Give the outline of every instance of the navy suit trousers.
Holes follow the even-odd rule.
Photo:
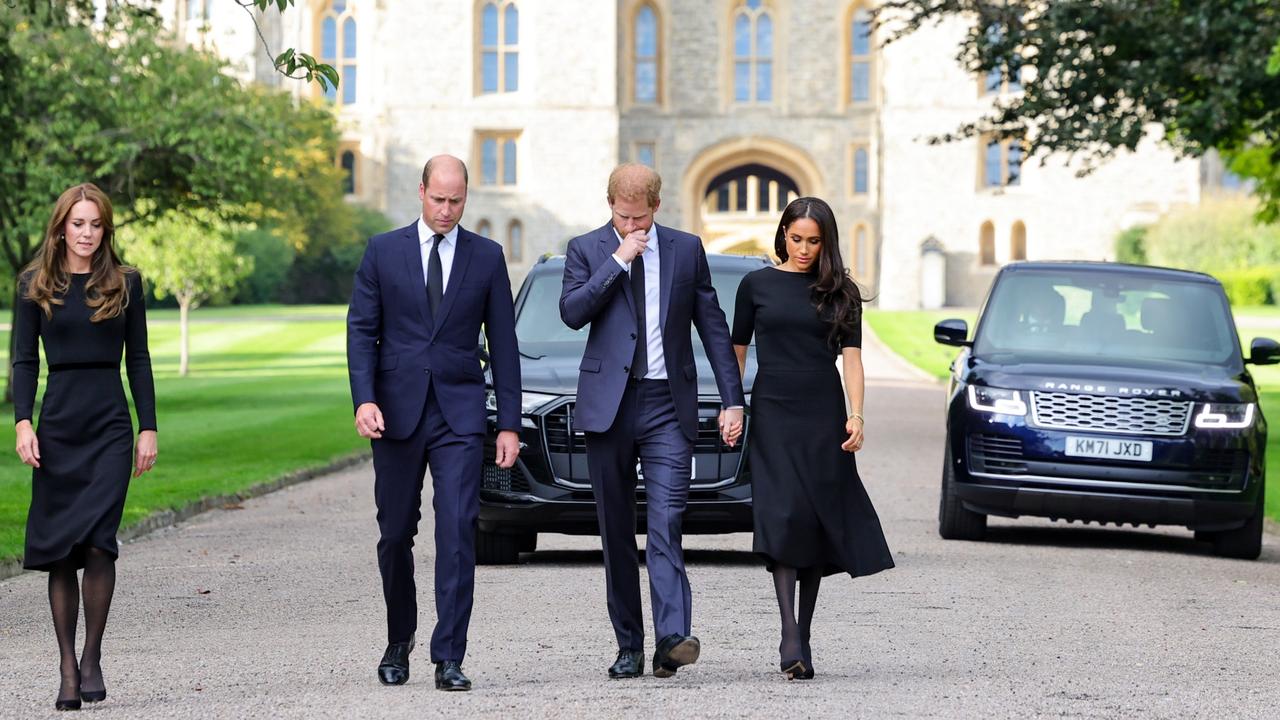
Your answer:
[[[596,502],[605,562],[608,610],[620,649],[642,651],[644,635],[636,538],[636,463],[640,464],[645,483],[647,536],[646,553],[656,640],[671,634],[691,634],[691,592],[685,569],[682,546],[682,523],[691,481],[692,444],[681,429],[667,380],[635,380],[628,382],[614,424],[604,433],[586,433],[589,470]]]
[[[416,429],[404,440],[378,439],[372,441],[375,476],[374,489],[380,535],[377,551],[387,612],[389,642],[403,642],[417,631],[417,610],[413,549],[419,521],[424,474],[430,466],[433,483],[433,507],[435,519],[435,565],[434,578],[437,621],[430,643],[431,661],[464,660],[467,631],[473,604],[475,561],[474,547],[483,454],[483,435],[457,435],[449,428],[432,388]]]

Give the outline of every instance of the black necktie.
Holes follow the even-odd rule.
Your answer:
[[[443,272],[439,249],[440,244],[445,237],[440,234],[434,234],[432,238],[432,247],[429,255],[426,288],[431,314],[434,319],[443,295]]]
[[[632,261],[630,269],[630,279],[633,298],[635,302],[637,329],[637,342],[633,358],[631,376],[637,378],[643,378],[648,372],[645,282],[644,262],[642,255],[637,255]]]

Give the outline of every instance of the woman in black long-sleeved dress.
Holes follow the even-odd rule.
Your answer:
[[[805,197],[791,202],[784,211],[775,238],[775,251],[782,263],[747,274],[738,290],[732,338],[741,366],[754,333],[759,365],[752,394],[749,460],[753,478],[754,550],[763,556],[773,576],[782,619],[781,669],[790,678],[813,678],[810,631],[820,580],[826,575],[844,571],[854,577],[872,574],[894,566],[875,511],[859,478],[854,455],[863,445],[863,374],[860,349],[862,296],[841,262],[837,227],[830,207],[820,199]],[[838,355],[844,364],[844,388],[835,364]],[[800,588],[799,615],[794,608],[797,581]],[[845,416],[846,396],[852,413]]]
[[[60,654],[61,684],[55,708],[63,711],[106,698],[101,666],[101,642],[115,586],[116,538],[131,474],[139,475],[153,467],[157,449],[154,388],[149,355],[141,278],[135,270],[123,266],[113,248],[112,207],[104,192],[90,183],[69,188],[58,199],[37,257],[21,276],[15,327],[13,377],[17,451],[23,462],[33,467],[33,488],[26,533],[24,567],[49,572],[49,597]],[[42,339],[49,370],[37,430],[31,427],[39,373],[38,344]],[[135,448],[132,422],[120,375],[122,352],[140,428]],[[74,646],[81,595],[85,609],[86,640],[78,663]],[[82,586],[76,571],[84,569]]]

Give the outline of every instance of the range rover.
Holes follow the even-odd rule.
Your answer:
[[[521,451],[513,469],[501,469],[495,463],[496,401],[491,390],[488,396],[490,415],[482,480],[476,554],[480,564],[508,564],[518,562],[519,553],[535,551],[538,533],[599,534],[588,470],[584,434],[572,429],[578,371],[590,326],[573,331],[563,323],[558,312],[564,266],[564,256],[544,256],[529,272],[515,299],[516,331],[521,353],[522,403]],[[749,434],[750,393],[754,376],[754,347],[750,348],[744,385],[748,407],[747,427],[742,442],[732,448],[721,441],[717,420],[721,404],[710,366],[695,329],[691,329],[699,382],[699,426],[694,448],[691,489],[684,518],[685,534],[751,531],[752,524],[750,475],[745,458]],[[708,262],[717,296],[731,326],[738,284],[747,273],[769,265],[764,258],[708,254]],[[638,466],[637,529],[645,533],[646,506],[642,474]]]
[[[1280,363],[1280,344],[1266,338],[1253,339],[1248,359],[1243,358],[1230,307],[1220,284],[1208,274],[1111,263],[1022,262],[1004,267],[998,274],[982,308],[972,340],[964,320],[945,320],[934,326],[935,341],[962,348],[953,364],[947,392],[947,433],[939,513],[939,533],[947,539],[983,539],[989,515],[1153,526],[1184,525],[1222,556],[1253,559],[1260,555],[1264,508],[1266,425],[1253,379],[1246,366]]]

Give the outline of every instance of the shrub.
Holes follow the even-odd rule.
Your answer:
[[[1280,267],[1272,266],[1239,270],[1221,271],[1214,274],[1222,284],[1229,300],[1233,306],[1248,306],[1268,304],[1274,304],[1276,300],[1275,286],[1280,282]]]
[[[1148,230],[1147,226],[1138,225],[1126,229],[1119,234],[1116,239],[1116,258],[1118,262],[1137,264],[1147,264],[1147,255],[1145,245]]]

